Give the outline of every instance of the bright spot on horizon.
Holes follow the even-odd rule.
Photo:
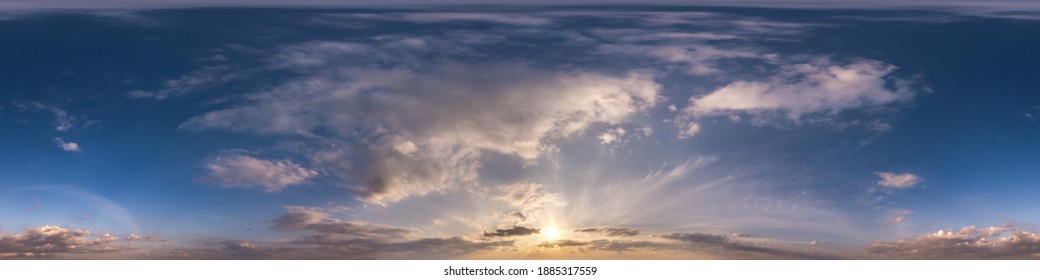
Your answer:
[[[549,226],[542,230],[542,234],[546,237],[547,240],[551,241],[556,240],[559,235],[559,230],[557,227],[553,226]]]

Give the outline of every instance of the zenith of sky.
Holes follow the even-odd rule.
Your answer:
[[[1040,14],[1030,2],[901,6],[894,2],[789,2],[691,3],[638,6],[628,2],[552,1],[566,6],[466,6],[477,2],[358,2],[306,1],[289,8],[273,1],[24,1],[0,2],[0,224],[0,258],[145,259],[999,259],[1040,258],[1039,209],[1035,202],[1040,190],[1040,86],[1035,68],[1040,58]]]

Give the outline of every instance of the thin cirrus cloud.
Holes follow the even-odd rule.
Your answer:
[[[226,187],[250,188],[257,187],[267,192],[277,192],[293,185],[299,185],[318,175],[317,171],[310,170],[288,160],[282,160],[274,161],[255,158],[247,155],[235,153],[225,153],[205,160],[203,166],[208,173],[198,178],[202,181]]]
[[[231,67],[224,65],[204,67],[187,73],[177,78],[164,81],[162,88],[155,90],[134,90],[127,93],[127,96],[131,98],[148,98],[161,100],[176,96],[207,90],[223,84],[244,78],[247,74],[243,71],[231,71]]]
[[[54,143],[60,148],[65,151],[70,152],[77,152],[81,151],[80,146],[78,143],[72,142],[68,142],[64,140],[61,138],[54,138]]]

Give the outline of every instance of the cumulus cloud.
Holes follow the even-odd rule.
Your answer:
[[[77,152],[81,151],[79,144],[78,144],[74,142],[67,142],[60,138],[56,138],[55,137],[54,142],[57,146],[65,151],[72,152]]]
[[[483,232],[481,236],[488,237],[502,237],[525,236],[540,233],[540,229],[521,226],[516,226],[506,229],[497,229],[492,232]]]
[[[108,233],[92,233],[86,230],[75,230],[57,226],[28,227],[21,233],[7,236],[0,234],[0,258],[18,258],[55,257],[70,254],[88,254],[119,251],[129,249],[126,245],[117,242],[120,238]]]
[[[555,148],[549,140],[577,136],[596,123],[619,124],[657,104],[659,85],[646,73],[634,72],[620,77],[584,72],[565,73],[541,70],[520,64],[445,64],[423,71],[380,70],[351,68],[332,70],[333,76],[314,76],[290,82],[272,91],[253,95],[253,103],[208,113],[191,119],[181,125],[182,129],[197,130],[217,129],[265,134],[288,134],[316,136],[318,131],[331,131],[338,138],[359,139],[362,150],[353,156],[367,163],[362,169],[342,177],[364,181],[355,191],[363,200],[383,204],[396,201],[405,197],[473,185],[477,179],[476,169],[481,151],[488,150],[515,156],[530,161]]]
[[[832,115],[848,110],[878,107],[909,100],[916,94],[910,89],[909,82],[889,76],[897,67],[874,60],[861,60],[844,64],[834,63],[827,59],[818,59],[812,62],[781,66],[777,74],[763,81],[736,81],[703,96],[694,97],[689,100],[690,105],[682,110],[682,117],[690,119],[694,119],[707,116],[745,114],[762,119],[780,117],[796,123],[803,121],[805,116],[817,114]]]
[[[734,240],[728,236],[715,234],[703,233],[674,233],[660,236],[665,239],[683,242],[692,246],[697,249],[710,251],[715,250],[714,253],[725,258],[751,258],[774,259],[835,259],[835,256],[808,251],[800,251],[762,246],[747,243]]]
[[[1005,225],[997,227],[978,228],[973,225],[956,230],[950,229],[943,229],[931,234],[917,236],[895,241],[879,241],[868,246],[865,250],[867,254],[875,257],[897,259],[1040,259],[1040,236],[1037,232],[1018,228],[1012,225]]]
[[[619,236],[629,237],[636,236],[641,234],[641,230],[638,229],[628,228],[603,227],[605,228],[592,228],[578,229],[574,232],[587,233],[591,233],[602,234],[608,236],[614,237]]]
[[[874,174],[880,178],[874,183],[880,186],[884,187],[900,189],[910,188],[924,181],[923,179],[916,175],[911,173],[878,172]]]
[[[199,178],[202,181],[227,187],[259,187],[268,192],[280,191],[290,186],[301,184],[318,175],[316,171],[310,170],[288,160],[273,161],[255,158],[247,155],[235,153],[225,153],[205,160],[202,165],[209,173]]]

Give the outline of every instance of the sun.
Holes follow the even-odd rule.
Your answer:
[[[545,228],[540,232],[546,237],[547,240],[552,241],[557,239],[560,233],[558,228],[554,226],[549,226]]]

